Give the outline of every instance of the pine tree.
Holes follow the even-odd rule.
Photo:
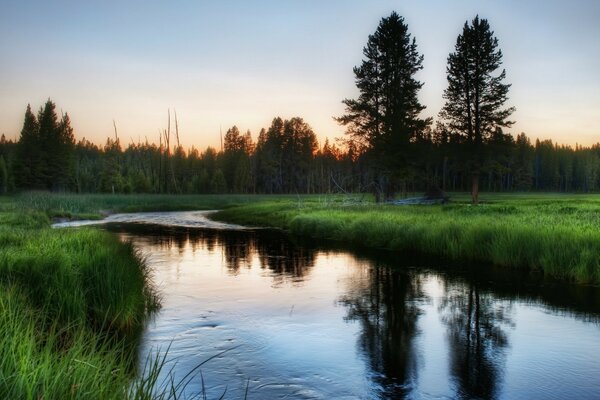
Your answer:
[[[447,123],[450,129],[465,136],[469,147],[469,167],[472,179],[472,199],[475,205],[478,201],[480,174],[484,158],[484,145],[498,127],[509,127],[514,123],[506,119],[515,111],[513,107],[504,108],[510,85],[503,83],[506,75],[505,69],[494,75],[502,63],[502,53],[498,48],[498,42],[486,19],[480,19],[477,15],[470,25],[467,21],[457,39],[454,52],[448,56],[447,75],[448,86],[443,96],[446,101],[440,115]]]
[[[43,146],[39,134],[39,125],[35,116],[31,110],[31,106],[28,104],[25,114],[23,126],[18,143],[16,162],[16,184],[19,189],[29,189],[40,188],[41,182],[37,179],[41,175],[42,165],[42,156]]]
[[[50,154],[48,164],[50,168],[50,174],[51,188],[54,190],[67,190],[74,187],[75,153],[74,155],[75,143],[73,129],[70,123],[70,119],[67,113],[65,113],[58,124],[54,133],[51,138],[52,144],[54,152]]]
[[[8,190],[8,171],[6,163],[3,155],[0,155],[0,195],[2,194],[6,194]]]
[[[60,142],[58,136],[59,129],[55,103],[48,99],[44,106],[38,111],[39,135],[40,142],[42,146],[41,153],[41,166],[35,177],[39,187],[46,189],[52,189],[57,172],[60,165]]]
[[[372,167],[380,171],[375,180],[376,186],[382,186],[383,182],[388,180],[390,174],[405,175],[410,164],[411,142],[430,123],[430,119],[420,119],[419,114],[426,108],[418,100],[418,92],[424,84],[413,77],[422,68],[423,56],[418,53],[415,39],[411,37],[403,18],[393,11],[390,16],[381,20],[375,33],[369,36],[367,44],[363,50],[365,58],[360,66],[354,68],[356,85],[360,92],[358,99],[345,99],[346,114],[336,119],[340,124],[347,126],[347,132],[358,147],[370,155]],[[388,197],[390,189],[385,188]]]

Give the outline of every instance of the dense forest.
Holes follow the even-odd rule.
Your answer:
[[[318,143],[315,133],[300,117],[287,120],[274,118],[270,127],[261,130],[255,140],[250,132],[242,133],[234,126],[224,134],[222,149],[185,149],[176,143],[166,147],[168,132],[164,133],[159,144],[147,142],[122,145],[119,137],[109,137],[103,147],[83,139],[75,141],[68,115],[57,117],[54,104],[49,100],[35,117],[28,106],[21,138],[16,142],[0,138],[0,187],[4,193],[20,190],[40,190],[117,193],[320,193],[372,191],[373,176],[367,154],[358,152],[351,143]],[[550,140],[532,142],[523,132],[515,138],[498,130],[485,145],[486,151],[481,176],[481,189],[493,191],[567,191],[588,192],[600,190],[600,143],[590,147],[557,145]],[[469,190],[471,183],[462,138],[438,124],[432,129],[427,129],[415,149],[419,153],[410,175],[405,179],[406,189],[412,191],[424,190],[434,184],[447,191]]]
[[[335,119],[347,129],[346,139],[318,144],[316,133],[302,118],[284,119],[277,117],[254,137],[250,131],[242,133],[235,125],[226,131],[219,148],[185,149],[180,145],[177,116],[169,113],[167,127],[161,131],[157,141],[122,144],[116,129],[101,147],[85,139],[76,141],[68,114],[57,115],[55,104],[49,99],[36,115],[27,107],[20,137],[17,142],[0,138],[0,193],[26,190],[68,191],[86,193],[318,193],[373,192],[377,200],[389,199],[398,193],[421,191],[435,186],[447,191],[471,190],[475,204],[479,189],[491,191],[547,191],[592,192],[600,189],[600,143],[589,147],[560,145],[548,140],[531,141],[524,132],[515,137],[505,132],[513,123],[509,118],[515,108],[506,106],[510,84],[504,83],[506,73],[501,69],[502,53],[487,21],[478,17],[465,24],[448,59],[447,72],[448,86],[443,95],[446,102],[436,122],[418,116],[426,108],[418,101],[418,92],[423,84],[413,77],[422,67],[423,58],[402,17],[394,13],[383,19],[363,50],[364,60],[354,71],[359,98],[343,100],[347,113]]]

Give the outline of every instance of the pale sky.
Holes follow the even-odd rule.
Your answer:
[[[417,77],[425,83],[419,98],[427,107],[423,116],[436,116],[443,103],[446,61],[465,22],[476,15],[488,19],[503,51],[507,80],[511,85],[509,105],[515,106],[513,135],[523,131],[533,138],[549,138],[560,143],[590,145],[600,140],[600,0],[535,0],[309,1],[24,1],[0,0],[0,132],[11,138],[18,138],[27,102],[37,110],[49,96],[63,110],[70,114],[77,139],[85,137],[99,144],[113,134],[112,120],[116,121],[122,141],[158,140],[158,130],[166,128],[167,109],[177,109],[181,140],[186,147],[219,146],[219,131],[235,124],[242,130],[250,129],[254,136],[276,116],[287,118],[299,116],[312,126],[320,139],[343,136],[344,129],[331,119],[344,113],[342,98],[357,96],[352,68],[360,63],[368,35],[374,32],[381,18],[395,11],[403,16],[424,58],[424,68]]]

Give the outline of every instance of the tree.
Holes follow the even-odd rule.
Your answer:
[[[518,190],[527,190],[531,189],[533,178],[533,171],[534,149],[529,138],[527,137],[525,133],[520,133],[516,139],[516,157],[514,169],[515,188]]]
[[[241,134],[237,126],[234,126],[226,132],[224,143],[224,151],[222,155],[223,161],[223,172],[225,179],[229,186],[230,191],[237,193],[246,193],[250,191],[252,186],[251,182],[252,178],[251,173],[250,157],[254,147],[252,140],[250,131],[247,131],[245,135]]]
[[[480,19],[477,15],[471,24],[465,22],[462,33],[458,36],[455,47],[455,51],[448,56],[447,75],[448,86],[444,92],[445,105],[439,115],[447,121],[449,128],[465,136],[469,147],[469,164],[472,180],[472,202],[478,204],[479,179],[484,156],[484,145],[487,139],[491,137],[497,127],[509,127],[514,123],[507,119],[515,109],[512,107],[504,108],[510,85],[503,83],[506,73],[504,69],[498,75],[494,75],[502,63],[502,53],[498,48],[498,42],[486,19]]]
[[[42,145],[39,134],[39,125],[35,116],[31,110],[31,106],[28,104],[25,114],[23,126],[18,143],[17,152],[17,158],[16,173],[17,181],[16,183],[19,188],[27,189],[38,188],[42,184],[37,180],[41,173],[42,165]]]
[[[395,11],[390,16],[381,20],[375,33],[369,36],[367,44],[362,51],[365,57],[360,66],[354,68],[356,85],[360,92],[358,99],[345,99],[346,114],[335,119],[341,124],[347,127],[347,133],[359,148],[370,155],[371,164],[378,172],[375,177],[375,186],[380,187],[376,192],[376,199],[384,191],[390,195],[387,183],[391,174],[404,175],[409,164],[411,142],[419,135],[430,122],[430,119],[420,119],[419,114],[426,108],[419,101],[417,95],[423,84],[413,77],[422,68],[423,56],[418,53],[415,39],[408,32],[408,27]]]
[[[64,114],[59,122],[56,112],[56,106],[49,98],[44,106],[40,108],[37,119],[31,111],[30,104],[27,107],[18,147],[16,165],[18,180],[17,185],[22,189],[37,189],[66,190],[75,186],[75,141],[68,114]]]
[[[40,171],[37,172],[37,180],[41,183],[40,187],[46,189],[52,189],[53,185],[53,179],[56,173],[56,169],[59,168],[60,162],[58,154],[60,146],[59,133],[59,126],[58,117],[56,113],[56,105],[49,98],[44,106],[40,108],[38,113],[39,137],[42,147],[42,162]]]
[[[0,195],[5,194],[7,193],[8,189],[8,171],[5,160],[3,155],[0,155]]]
[[[67,113],[65,113],[56,127],[51,138],[50,146],[53,150],[49,154],[49,158],[48,162],[51,188],[54,190],[66,190],[74,187],[75,153],[74,155],[75,141],[73,133],[73,129],[70,124],[70,119]]]

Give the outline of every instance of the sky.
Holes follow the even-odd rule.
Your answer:
[[[436,117],[443,104],[442,94],[446,86],[446,61],[465,22],[478,15],[489,20],[503,54],[508,83],[512,83],[508,104],[517,108],[511,119],[517,121],[509,132],[571,145],[590,145],[600,141],[600,0],[483,0],[357,1],[353,0],[225,1],[0,1],[0,132],[11,138],[18,138],[28,102],[36,110],[49,98],[70,115],[77,139],[84,137],[100,145],[112,134],[114,119],[122,142],[158,141],[158,131],[167,127],[167,109],[177,110],[182,145],[189,147],[219,146],[219,134],[235,124],[243,131],[250,129],[254,136],[276,116],[287,118],[299,116],[312,126],[320,140],[344,136],[344,129],[332,119],[345,113],[342,99],[358,96],[352,69],[363,60],[362,49],[380,21],[394,11],[403,16],[424,57],[423,70],[416,76],[425,83],[418,96],[427,108],[422,115]]]

